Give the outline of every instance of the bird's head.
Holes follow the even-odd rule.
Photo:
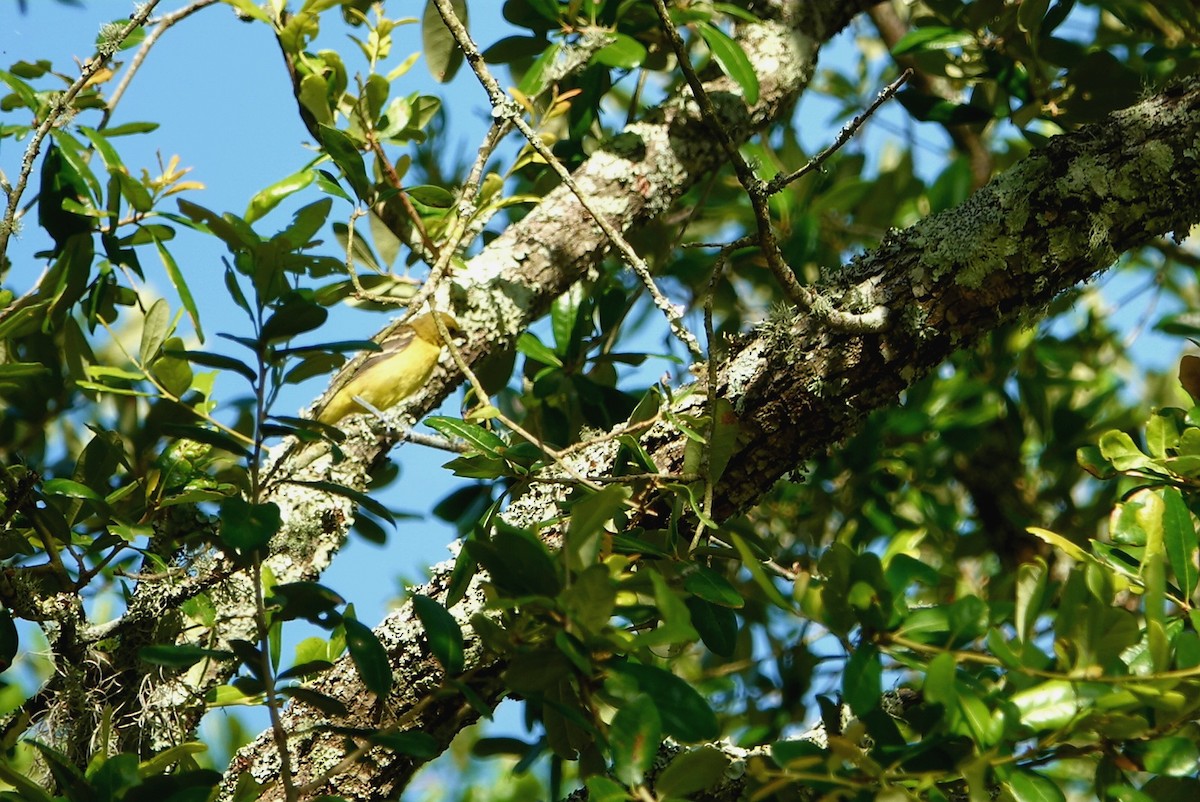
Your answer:
[[[438,344],[443,344],[443,339],[436,324],[434,316],[437,315],[441,320],[447,331],[452,337],[461,333],[461,329],[454,317],[447,313],[438,311],[423,314],[413,319],[409,324],[418,336],[427,341]]]

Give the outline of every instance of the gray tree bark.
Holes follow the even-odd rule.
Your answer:
[[[965,347],[996,326],[1023,316],[1033,320],[1056,294],[1110,267],[1120,255],[1164,233],[1184,237],[1200,216],[1200,81],[1170,90],[1076,133],[1060,136],[976,192],[966,203],[888,236],[880,247],[845,266],[835,282],[820,289],[831,306],[851,312],[883,304],[894,322],[886,331],[870,334],[839,332],[812,315],[767,323],[720,366],[716,394],[731,402],[739,421],[742,443],[715,489],[715,516],[720,520],[752,505],[779,477],[843,439],[869,412],[893,403],[899,393],[960,347]],[[314,686],[342,700],[353,710],[347,719],[329,720],[302,706],[293,707],[287,721],[295,763],[305,767],[301,782],[310,781],[344,754],[340,737],[320,731],[323,726],[422,728],[443,743],[478,716],[460,697],[438,695],[441,677],[408,604],[386,619],[377,631],[392,654],[398,690],[387,700],[375,700],[361,685],[347,659]],[[478,298],[478,287],[507,287],[516,275],[560,288],[558,266],[592,258],[563,245],[543,244],[570,198],[560,191],[524,227],[516,226],[475,262],[466,277],[466,298]],[[407,783],[418,762],[375,749],[321,790],[358,799],[390,799]],[[499,661],[487,655],[466,621],[483,607],[477,591],[452,608],[468,639],[467,670],[458,678],[490,705],[503,695]],[[663,422],[640,439],[662,472],[682,472],[686,436]],[[557,515],[561,492],[551,488],[516,501],[506,514],[516,524],[545,521]],[[229,775],[245,770],[260,780],[275,780],[273,746],[265,733],[235,759]],[[603,475],[615,456],[609,444],[577,456],[574,468],[589,475]],[[709,396],[703,382],[681,396],[675,412],[705,415]],[[444,598],[450,563],[435,567],[433,579],[420,593]],[[603,198],[622,190],[622,183],[588,178],[587,187]],[[493,272],[505,280],[471,283],[498,261],[510,260],[509,267]],[[475,341],[473,357],[486,347]]]

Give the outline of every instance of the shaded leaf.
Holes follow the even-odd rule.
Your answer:
[[[373,631],[368,627],[355,619],[347,618],[343,623],[345,628],[347,648],[365,686],[378,696],[383,697],[390,692],[393,682],[393,675],[386,651]]]
[[[427,0],[421,24],[423,49],[429,70],[434,79],[441,83],[451,80],[463,63],[463,53],[431,0]],[[464,27],[468,24],[467,8],[465,0],[450,0],[455,14]]]
[[[464,641],[461,629],[457,621],[444,606],[431,598],[415,593],[411,598],[413,607],[425,630],[431,650],[448,675],[460,674],[464,665]]]

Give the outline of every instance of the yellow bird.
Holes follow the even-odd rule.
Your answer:
[[[357,401],[356,396],[378,410],[385,410],[414,394],[425,385],[438,361],[444,342],[433,317],[436,313],[452,336],[461,331],[455,319],[445,312],[431,312],[420,315],[388,336],[381,344],[382,350],[372,354],[360,365],[352,378],[338,390],[317,416],[316,420],[332,426],[347,416],[368,411]]]

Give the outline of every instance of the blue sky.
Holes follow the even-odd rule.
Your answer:
[[[287,74],[270,31],[264,24],[238,21],[229,7],[218,2],[168,30],[151,51],[118,107],[112,124],[148,120],[161,124],[153,133],[118,139],[122,159],[135,174],[143,167],[156,176],[158,162],[179,155],[181,165],[193,168],[188,178],[202,182],[207,189],[182,196],[215,211],[241,214],[254,192],[295,172],[311,160],[310,138],[297,113]],[[455,533],[437,520],[403,523],[383,549],[354,538],[323,580],[355,603],[362,620],[377,621],[398,589],[395,578],[419,579],[425,566],[448,556],[445,547]],[[36,0],[23,15],[12,0],[0,0],[0,64],[45,58],[69,76],[93,50],[96,32],[103,23],[121,18],[132,6],[109,0],[72,5]],[[170,247],[198,301],[209,350],[228,350],[228,344],[212,336],[215,332],[247,333],[246,322],[227,299],[221,278],[224,249],[214,240],[182,230]],[[489,120],[486,97],[465,68],[449,86],[436,84],[420,61],[401,81],[396,93],[419,92],[441,96],[451,114],[453,137],[447,153],[473,154]],[[423,447],[405,446],[392,454],[402,465],[401,479],[384,501],[397,509],[422,512],[460,483],[439,468],[449,457]],[[10,247],[15,266],[8,283],[20,289],[34,280],[44,266],[31,255],[47,244],[31,219],[24,236]],[[802,138],[815,150],[837,130],[825,123],[834,105],[817,98],[803,108]],[[365,338],[383,325],[389,316],[342,313],[336,313],[338,339]],[[491,18],[477,12],[471,29],[484,47],[506,34],[494,3],[472,3],[472,8],[492,9]],[[283,396],[278,412],[292,415],[322,392],[326,380],[317,378]],[[390,61],[397,64],[421,48],[419,24],[399,27]],[[150,290],[179,304],[152,253],[143,253]],[[294,208],[315,198],[301,193],[302,201],[282,206],[255,225],[269,233],[286,225]],[[14,175],[26,143],[0,139],[0,169]],[[327,26],[319,46],[349,49],[342,26]],[[217,383],[217,397],[229,400],[245,390],[230,376]],[[419,16],[421,3],[388,3],[391,13]],[[846,56],[853,43],[845,35],[829,54]],[[925,136],[936,149],[941,133],[933,127]],[[329,235],[326,253],[338,254],[338,246]],[[128,64],[135,50],[119,53],[118,60]],[[163,3],[159,11],[170,11],[182,4]],[[897,114],[889,127],[902,126],[903,115]],[[458,407],[454,398],[445,409],[451,415]],[[652,363],[649,369],[661,373],[663,363]],[[350,207],[334,210],[346,218]]]
[[[255,191],[293,173],[312,159],[308,134],[297,114],[286,70],[267,26],[237,21],[229,7],[219,4],[198,13],[167,33],[151,52],[118,109],[114,122],[155,121],[162,126],[151,134],[124,138],[119,142],[125,163],[135,172],[144,167],[156,175],[159,154],[164,162],[176,155],[207,188],[184,197],[211,209],[241,214]],[[418,581],[426,565],[447,558],[446,545],[455,537],[451,528],[429,518],[401,524],[382,549],[354,538],[321,580],[355,603],[360,620],[377,622],[399,590],[397,577]],[[90,57],[100,24],[129,14],[131,3],[93,0],[81,6],[30,0],[27,14],[18,13],[16,0],[0,0],[0,64],[6,66],[18,60],[50,59],[61,73],[74,73],[73,59]],[[245,320],[233,314],[221,280],[223,250],[212,239],[181,233],[171,247],[197,298],[212,351],[226,346],[210,334],[220,331],[246,334]],[[489,118],[486,98],[466,69],[450,86],[437,85],[419,62],[396,91],[437,94],[451,110],[454,134],[446,153],[473,154]],[[401,478],[384,500],[392,507],[421,513],[461,483],[440,468],[449,456],[413,445],[392,454],[402,465]],[[923,174],[938,167],[946,139],[936,126],[913,126],[893,103],[866,127],[866,140],[856,143],[876,160],[896,134],[914,137],[921,144],[914,155]],[[812,151],[822,147],[837,131],[828,121],[835,104],[807,96],[799,111],[802,142]],[[24,236],[10,247],[15,269],[6,282],[18,290],[29,286],[44,266],[31,255],[45,245],[31,219]],[[366,338],[386,322],[387,315],[339,315],[337,339]],[[484,46],[505,35],[493,0],[472,3],[472,9],[491,9],[491,18],[477,18],[471,27]],[[324,379],[310,382],[285,396],[277,411],[293,415],[324,388]],[[391,59],[393,66],[421,48],[419,25],[401,27]],[[26,143],[0,139],[0,169],[14,177]],[[824,54],[825,63],[849,60],[854,54],[853,33],[841,36]],[[143,257],[152,291],[175,297],[149,252]],[[267,233],[285,225],[295,205],[286,205],[256,225]],[[422,2],[389,2],[391,12],[420,16]],[[344,30],[325,31],[323,46],[345,49]],[[217,386],[227,399],[242,390],[229,381]],[[1168,350],[1160,345],[1145,350],[1160,360]],[[339,248],[330,235],[326,252],[336,254]],[[163,3],[162,11],[171,11],[183,1]],[[454,415],[458,401],[452,398],[445,411]],[[125,51],[119,58],[127,63],[134,51]]]
[[[165,162],[175,155],[207,189],[182,196],[216,211],[242,214],[252,193],[302,168],[313,156],[309,136],[296,111],[286,71],[269,29],[264,24],[239,22],[229,7],[219,3],[198,13],[171,29],[152,49],[117,110],[112,124],[151,120],[162,125],[153,133],[117,139],[124,162],[136,174],[142,167],[158,175],[158,156]],[[418,579],[423,566],[446,557],[445,545],[454,533],[438,521],[403,524],[384,549],[353,539],[325,581],[355,603],[363,621],[377,621],[398,589],[396,576]],[[75,60],[90,56],[98,28],[131,6],[117,2],[90,2],[82,7],[38,0],[22,15],[11,0],[0,0],[0,60],[5,66],[21,59],[50,59],[59,71],[72,74]],[[246,321],[225,296],[220,258],[228,255],[215,240],[182,230],[170,246],[197,300],[207,337],[206,350],[228,350],[228,344],[212,336],[215,332],[248,333]],[[438,467],[449,458],[440,453],[408,445],[394,453],[404,467],[398,490],[388,502],[398,509],[423,512],[458,483]],[[46,245],[31,216],[25,235],[10,248],[15,266],[9,284],[22,289],[34,280],[44,266],[31,255]],[[477,108],[456,117],[482,133],[486,98],[462,78],[449,89],[456,95],[474,97],[466,103]],[[339,327],[337,339],[366,338],[389,319],[384,315],[343,314],[351,328]],[[326,380],[320,378],[287,393],[277,411],[292,415],[320,393]],[[152,252],[142,253],[150,291],[176,299]],[[14,176],[26,143],[0,139],[0,169]],[[411,82],[399,91],[443,92],[420,63],[403,80]],[[255,225],[270,233],[286,225],[296,204],[286,204]],[[393,50],[396,63],[419,48],[418,25],[401,28],[407,41]],[[219,384],[217,395],[229,399],[245,392],[232,378]],[[338,246],[329,235],[327,252],[337,254]],[[124,51],[118,60],[128,63],[134,51]],[[475,133],[464,129],[462,146],[469,147],[466,137]],[[162,3],[163,10],[173,10],[174,4]]]

